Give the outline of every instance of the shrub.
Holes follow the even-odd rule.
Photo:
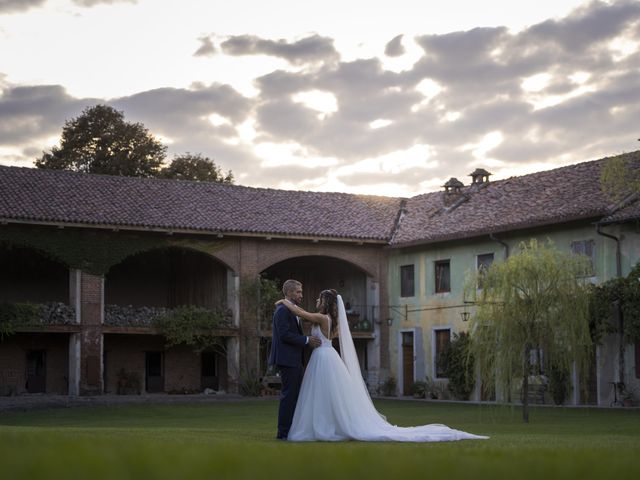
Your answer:
[[[564,404],[568,396],[570,388],[570,377],[569,373],[566,369],[558,368],[550,368],[548,377],[549,383],[549,389],[554,402],[556,405],[560,405]]]
[[[239,377],[239,390],[241,395],[246,396],[252,396],[256,397],[261,395],[262,390],[263,386],[260,378],[255,370],[243,370]]]
[[[442,355],[442,361],[445,367],[445,374],[449,380],[449,389],[455,398],[462,400],[468,400],[475,386],[474,369],[475,364],[474,359],[469,350],[470,344],[469,335],[464,332],[458,334],[454,333],[452,341],[446,347]]]
[[[389,376],[378,388],[378,394],[385,396],[396,396],[396,391],[397,382],[394,376]]]
[[[428,386],[426,382],[422,381],[416,381],[412,383],[410,390],[412,395],[416,398],[426,398]]]

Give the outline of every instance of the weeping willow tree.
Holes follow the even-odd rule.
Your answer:
[[[588,315],[589,296],[585,283],[591,267],[586,257],[558,251],[550,244],[542,244],[532,240],[528,243],[520,243],[520,251],[503,262],[494,264],[474,282],[477,310],[470,323],[471,351],[477,360],[483,382],[501,387],[507,392],[511,392],[516,383],[521,381],[523,400],[523,422],[529,422],[529,376],[536,373],[535,368],[539,363],[536,353],[543,352],[547,368],[570,372],[574,363],[582,374],[586,374],[591,344]],[[476,285],[483,288],[476,290]]]

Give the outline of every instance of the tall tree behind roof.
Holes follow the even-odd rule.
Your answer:
[[[166,147],[158,140],[140,123],[125,122],[123,113],[105,105],[96,105],[84,109],[80,116],[66,122],[63,128],[60,146],[54,146],[50,152],[45,152],[36,162],[36,167],[41,168],[123,176],[150,177],[157,177],[166,154]]]

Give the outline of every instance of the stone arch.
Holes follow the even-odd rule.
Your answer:
[[[232,265],[227,257],[229,255],[221,255],[219,252],[223,251],[227,245],[226,245],[221,242],[201,242],[197,241],[193,242],[180,241],[167,244],[167,247],[172,248],[180,248],[188,250],[192,250],[207,255],[223,265],[237,276],[238,270],[237,265]]]
[[[332,256],[320,255],[305,255],[290,257],[275,263],[260,272],[264,277],[277,281],[279,287],[287,278],[293,278],[302,282],[304,291],[303,307],[309,309],[315,308],[315,298],[320,291],[329,288],[334,288],[341,294],[345,302],[354,305],[359,305],[363,307],[367,306],[367,289],[368,281],[372,276],[359,266],[348,260]]]
[[[360,270],[365,274],[371,277],[377,278],[379,276],[372,269],[372,265],[366,265],[362,262],[358,262],[351,253],[343,249],[321,248],[310,251],[308,247],[303,247],[299,248],[286,248],[281,249],[269,256],[269,258],[259,263],[256,271],[262,272],[277,264],[287,260],[298,258],[314,256],[333,258],[343,261],[351,265]]]

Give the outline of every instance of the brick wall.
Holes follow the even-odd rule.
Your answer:
[[[106,393],[118,394],[118,374],[123,369],[128,373],[133,373],[137,375],[140,381],[141,394],[145,392],[145,377],[146,373],[145,360],[145,352],[158,351],[163,352],[163,364],[164,392],[201,391],[201,356],[190,347],[181,345],[165,349],[164,338],[158,335],[110,334],[106,334],[104,344],[106,361],[105,365],[106,373]],[[220,378],[219,388],[226,389],[227,384],[226,377],[227,372],[225,359],[218,358],[218,371]]]
[[[28,351],[45,351],[45,374],[46,380],[45,393],[54,394],[68,394],[68,334],[24,333],[18,333],[3,340],[0,346],[0,394],[18,394],[27,393],[26,384],[26,359]]]
[[[377,281],[380,287],[380,319],[385,320],[387,307],[387,277],[386,264],[387,254],[383,245],[357,245],[352,243],[302,240],[267,239],[258,237],[246,238],[224,237],[224,244],[220,247],[220,240],[200,237],[194,241],[206,250],[207,242],[217,245],[209,250],[211,255],[232,270],[241,282],[255,279],[260,273],[273,265],[288,259],[310,256],[326,256],[342,260]],[[144,388],[145,359],[144,352],[150,350],[164,350],[161,338],[150,335],[122,335],[120,340],[110,339],[106,353],[107,365],[103,365],[103,342],[104,277],[81,272],[79,276],[80,360],[78,392],[82,395],[99,394],[103,392],[104,369],[106,368],[106,383],[104,390],[114,394],[117,390],[117,372],[122,366],[139,373]],[[175,350],[165,352],[165,390],[200,389],[200,357],[192,352]],[[240,370],[254,370],[259,375],[259,340],[257,319],[254,312],[249,311],[250,301],[240,296],[238,310],[240,337],[238,343]],[[24,357],[16,352],[15,347],[5,341],[0,346],[0,382],[24,383]],[[65,341],[54,349],[56,353],[47,360],[51,370],[51,391],[67,393],[66,379],[69,371],[68,336]],[[382,369],[388,366],[388,328],[383,320],[381,324],[381,339],[380,352]],[[238,376],[238,366],[234,361],[229,369],[233,375]],[[221,389],[226,384],[227,378],[221,378]],[[187,246],[190,240],[185,238],[182,243]]]
[[[104,281],[104,277],[82,272],[80,289],[81,321],[81,328],[80,389],[80,394],[84,395],[101,394],[103,390],[102,379],[102,332]]]

